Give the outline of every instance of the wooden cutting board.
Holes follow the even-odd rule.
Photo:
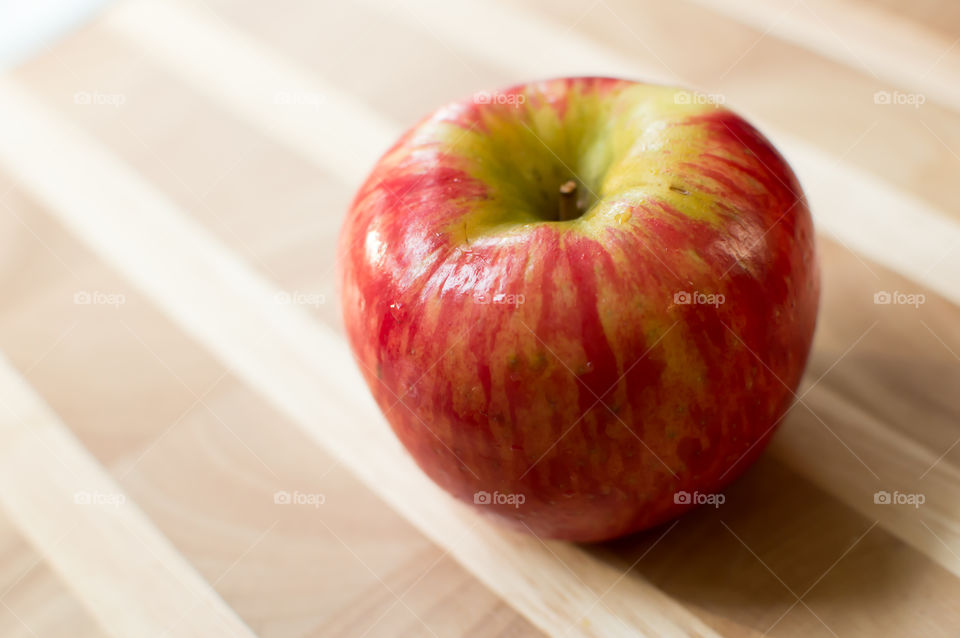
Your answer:
[[[818,0],[640,2],[371,0],[349,3],[130,0],[119,4],[0,80],[0,222],[3,226],[0,332],[0,635],[5,636],[723,636],[956,636],[960,631],[960,262],[960,12],[951,2],[931,0],[910,4]],[[581,547],[507,532],[451,500],[422,476],[393,438],[368,396],[343,341],[334,286],[336,233],[353,191],[377,157],[403,128],[439,104],[475,91],[539,77],[576,74],[624,75],[699,87],[756,121],[794,164],[815,211],[824,274],[822,308],[812,359],[797,401],[761,462],[728,489],[723,507],[700,509],[672,524],[613,543]],[[883,504],[882,493],[913,495],[914,504]]]

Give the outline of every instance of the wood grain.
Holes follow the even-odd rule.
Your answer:
[[[0,481],[0,499],[3,509],[108,633],[114,636],[163,636],[172,631],[182,636],[254,636],[250,631],[152,525],[127,496],[45,406],[15,370],[0,359],[0,405],[4,410],[2,437],[3,460]]]
[[[691,0],[698,4],[751,26],[760,32],[794,43],[882,80],[889,85],[930,100],[936,100],[955,110],[960,109],[960,89],[955,81],[960,71],[960,51],[954,46],[956,42],[922,25],[898,19],[896,15],[861,0],[847,0],[840,2],[813,0],[795,3],[787,1],[763,2],[755,0]]]
[[[959,622],[956,500],[960,403],[954,388],[960,348],[954,252],[960,201],[953,186],[960,119],[951,107],[929,103],[921,109],[879,108],[871,94],[887,83],[805,37],[803,22],[771,33],[684,2],[543,2],[450,6],[427,2],[325,6],[295,1],[284,7],[210,0],[203,3],[134,2],[120,6],[17,72],[18,84],[1,81],[0,188],[6,243],[0,342],[16,366],[196,570],[259,636],[529,635],[538,631],[508,604],[550,633],[600,635],[634,630],[731,635],[948,635]],[[397,132],[435,105],[473,90],[543,75],[575,72],[637,74],[716,90],[759,122],[796,164],[818,214],[825,275],[823,310],[807,378],[768,455],[727,493],[727,506],[695,512],[671,526],[598,547],[577,547],[510,536],[450,502],[412,468],[373,410],[340,339],[332,274],[335,233],[356,182]],[[36,584],[15,560],[3,571],[14,585],[0,619],[13,632],[57,635],[57,618],[76,616],[78,631],[98,631],[48,559],[39,555]],[[929,15],[903,6],[887,34],[931,30]],[[127,296],[121,308],[76,306],[74,293],[98,290]],[[75,92],[122,93],[123,108],[85,108],[73,102]],[[877,490],[923,493],[921,508],[882,506],[872,500]],[[278,506],[274,492],[325,494],[322,509]],[[924,294],[918,307],[874,304],[880,290]],[[327,302],[297,307],[277,303],[276,291],[322,294]],[[860,6],[815,7],[856,17]],[[42,591],[59,592],[46,604],[27,604]],[[934,30],[949,43],[952,31],[945,23]],[[923,48],[903,56],[914,66]]]

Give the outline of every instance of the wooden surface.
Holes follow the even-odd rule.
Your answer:
[[[949,2],[685,2],[571,1],[337,3],[132,0],[118,5],[0,80],[0,220],[3,240],[0,389],[0,636],[525,636],[529,635],[954,636],[960,629],[960,243],[960,101],[957,97],[960,21]],[[503,531],[440,493],[400,450],[366,393],[341,337],[334,282],[336,233],[353,191],[378,155],[404,127],[445,100],[534,77],[582,73],[627,75],[700,87],[756,121],[794,164],[815,208],[824,273],[822,311],[807,377],[768,454],[726,492],[727,502],[643,534],[594,547],[556,543]],[[879,490],[924,495],[920,507],[875,504]],[[918,306],[874,304],[883,291],[925,296]],[[876,91],[924,97],[921,105],[876,103]]]

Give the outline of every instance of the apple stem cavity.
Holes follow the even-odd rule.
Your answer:
[[[559,221],[567,221],[575,218],[579,216],[579,211],[577,203],[577,195],[578,187],[576,181],[572,180],[568,180],[559,187],[560,198],[559,199]]]

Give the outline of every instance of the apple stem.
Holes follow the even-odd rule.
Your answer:
[[[573,180],[569,180],[560,186],[559,191],[560,195],[559,206],[559,221],[565,221],[576,218],[579,213],[577,203],[577,183]]]

